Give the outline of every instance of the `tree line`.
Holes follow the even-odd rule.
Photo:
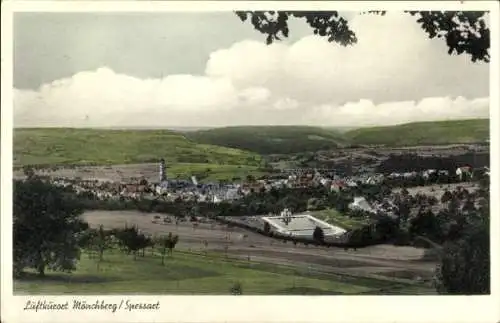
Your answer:
[[[398,172],[424,171],[430,169],[441,170],[445,170],[449,171],[451,175],[454,175],[457,168],[466,165],[470,165],[476,168],[489,167],[490,163],[490,156],[489,152],[473,153],[475,152],[469,152],[459,155],[446,157],[438,156],[422,156],[415,154],[391,154],[378,165],[376,169],[376,172],[387,174],[389,173]]]

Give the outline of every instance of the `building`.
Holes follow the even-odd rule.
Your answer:
[[[345,182],[340,180],[337,180],[332,183],[330,187],[331,191],[339,192],[339,191],[343,189],[347,186]]]
[[[463,167],[458,167],[456,170],[456,174],[459,178],[461,180],[465,180],[472,177],[472,167],[470,166],[461,166]]]
[[[168,181],[167,180],[166,163],[164,159],[163,158],[160,160],[159,171],[159,179],[160,183]]]
[[[360,210],[372,213],[376,213],[376,209],[363,197],[354,197],[354,201],[351,203],[350,203],[348,207],[352,210]]]

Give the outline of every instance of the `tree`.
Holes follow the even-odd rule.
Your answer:
[[[271,230],[271,228],[268,222],[266,222],[268,221],[264,222],[264,232],[267,234],[269,234]]]
[[[158,239],[157,243],[160,247],[160,252],[162,256],[162,265],[164,265],[164,260],[167,253],[171,255],[172,255],[173,250],[178,242],[178,235],[173,236],[171,232],[167,236],[163,236]]]
[[[398,223],[394,220],[388,216],[383,216],[378,219],[378,220],[375,225],[375,231],[377,235],[380,239],[382,241],[386,241],[394,238],[396,235],[398,231]]]
[[[78,234],[88,228],[88,224],[81,220],[80,216],[83,211],[75,198],[76,194],[72,189],[55,186],[45,182],[35,175],[31,175],[26,181],[14,181],[13,196],[13,232],[14,272],[19,275],[25,267],[35,268],[42,277],[45,273],[46,268],[63,271],[70,271],[75,269],[76,262],[80,255],[80,249],[78,243]]]
[[[319,243],[323,243],[324,241],[324,232],[322,228],[318,226],[316,226],[313,233],[313,240]]]
[[[256,181],[255,177],[251,174],[248,174],[246,177],[246,181],[250,183],[254,183]]]
[[[87,250],[90,254],[95,251],[98,255],[99,261],[103,261],[103,255],[105,250],[112,248],[113,244],[112,236],[111,235],[111,231],[104,230],[102,225],[97,229],[90,228],[82,232],[78,236],[78,242],[81,249]]]
[[[411,211],[411,207],[410,203],[408,199],[403,199],[405,200],[400,201],[397,206],[398,224],[400,228],[404,227],[408,224],[407,222],[410,216]]]
[[[117,231],[115,235],[119,242],[121,246],[125,249],[128,254],[133,253],[134,257],[136,261],[137,251],[144,249],[148,246],[148,242],[145,236],[141,234],[136,226],[130,227],[125,226],[125,228]]]
[[[231,286],[230,291],[230,293],[233,295],[242,295],[243,291],[242,290],[242,286],[240,282],[236,282]]]
[[[97,230],[97,235],[95,243],[98,253],[99,257],[99,261],[103,261],[103,255],[105,250],[110,249],[112,246],[112,242],[111,237],[108,231],[104,230],[103,226],[101,224],[98,231]]]
[[[445,39],[448,49],[448,54],[469,54],[473,62],[479,61],[490,62],[490,31],[485,22],[486,11],[404,11],[416,18],[416,22],[431,39],[436,37]],[[357,43],[357,38],[355,34],[350,28],[347,19],[343,17],[336,11],[237,11],[236,13],[243,22],[249,20],[256,30],[266,35],[266,44],[270,44],[277,40],[289,37],[289,28],[288,21],[290,17],[305,19],[307,24],[312,28],[314,33],[327,38],[329,42],[336,42],[343,46],[353,45]],[[385,15],[385,11],[369,11],[365,13]]]
[[[440,263],[436,271],[435,283],[438,292],[444,294],[489,294],[491,278],[490,271],[490,219],[489,196],[489,181],[480,182],[480,188],[478,191],[478,197],[482,202],[480,207],[475,211],[468,212],[466,216],[456,211],[456,218],[460,219],[461,224],[455,234],[458,238],[447,241],[443,246],[440,256]]]
[[[92,254],[94,249],[94,244],[95,238],[97,235],[97,230],[92,228],[88,228],[77,235],[78,244],[81,249],[85,251],[89,254],[89,258],[92,258]]]
[[[440,224],[436,216],[432,212],[428,211],[421,212],[415,217],[410,220],[409,225],[408,231],[412,237],[419,236],[423,236],[428,238],[434,241],[441,243],[443,238],[443,234],[441,229]]]
[[[145,251],[147,247],[151,246],[152,242],[152,239],[149,237],[143,234],[139,234],[137,237],[137,240],[138,250],[142,250],[142,257],[145,257]]]
[[[438,292],[444,294],[490,294],[490,250],[489,227],[489,221],[483,221],[471,224],[467,229],[462,239],[445,243],[441,257],[441,261],[436,273],[436,287]]]
[[[104,251],[109,249],[113,247],[114,243],[110,230],[104,230],[102,225],[97,229],[89,228],[78,235],[78,244],[80,248],[87,251],[89,255],[89,258],[92,258],[93,253],[96,252],[98,256],[97,268],[99,271],[99,265],[103,260]]]
[[[443,194],[441,198],[441,203],[443,203],[443,204],[448,202],[452,200],[453,198],[453,197],[452,193],[448,190],[446,190]]]

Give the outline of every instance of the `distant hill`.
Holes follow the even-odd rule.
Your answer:
[[[484,119],[412,123],[394,126],[360,128],[342,133],[337,130],[305,126],[248,126],[230,127],[193,131],[151,130],[132,130],[53,128],[14,128],[14,166],[33,165],[78,164],[82,165],[97,164],[121,164],[155,162],[164,157],[168,163],[189,164],[229,165],[239,165],[257,167],[263,163],[260,155],[275,154],[285,154],[332,149],[354,145],[375,145],[400,146],[433,145],[483,142],[489,138],[489,119]]]
[[[170,130],[178,132],[183,132],[194,131],[205,130],[215,128],[213,127],[193,127],[185,126],[187,127],[177,126],[165,126],[161,127],[155,126],[113,126],[109,127],[93,127],[93,129],[114,130]]]
[[[31,165],[76,164],[118,164],[155,162],[164,157],[170,163],[197,163],[256,166],[260,164],[261,158],[258,154],[231,148],[196,143],[188,139],[181,133],[168,130],[116,130],[94,129],[54,128],[16,128],[14,132],[13,152],[14,156],[14,166]]]
[[[201,143],[242,149],[262,154],[283,154],[322,150],[333,149],[337,148],[345,144],[345,140],[339,132],[318,127],[302,126],[238,126],[236,127],[226,127],[185,133],[186,136],[194,141]]]
[[[485,142],[489,137],[489,119],[471,119],[467,120],[458,120],[410,123],[400,125],[392,126],[361,128],[349,131],[344,134],[346,140],[355,145],[375,145],[398,146],[436,145]]]

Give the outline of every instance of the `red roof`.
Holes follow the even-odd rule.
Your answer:
[[[346,183],[342,181],[334,181],[332,184],[332,186],[346,186]]]

